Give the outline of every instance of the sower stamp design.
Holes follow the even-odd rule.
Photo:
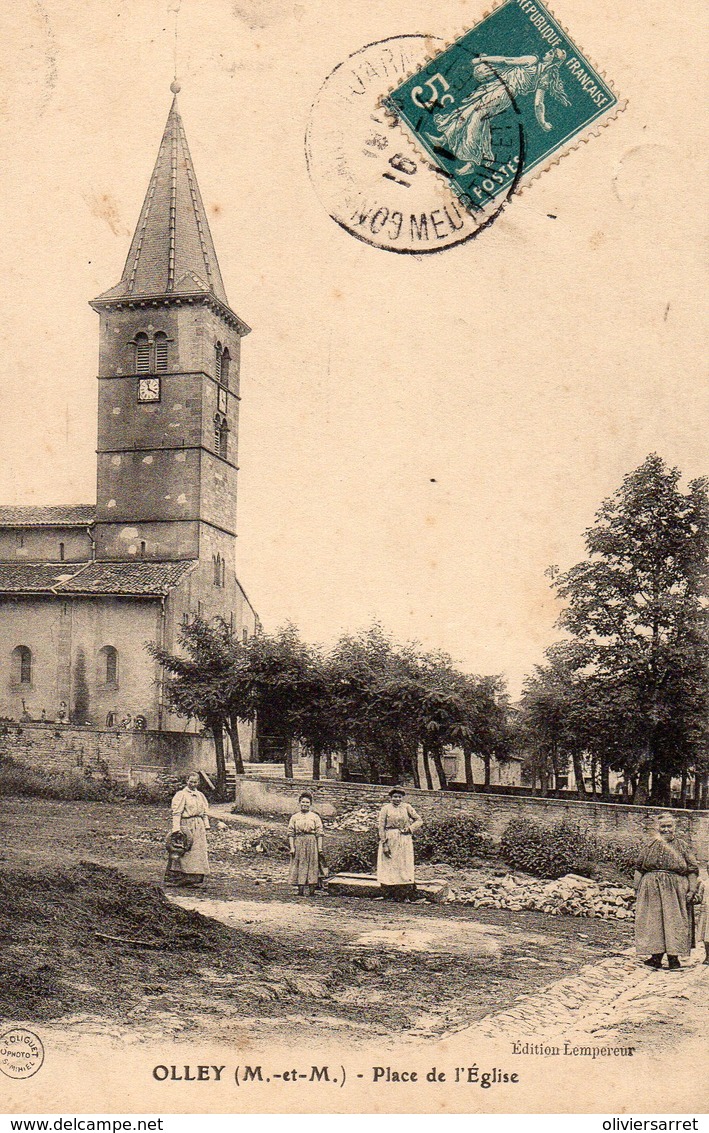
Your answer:
[[[450,248],[474,237],[481,228],[480,219],[464,207],[425,155],[423,159],[415,143],[381,107],[382,98],[392,86],[420,69],[432,52],[443,48],[443,42],[420,35],[405,35],[370,44],[350,56],[327,77],[313,103],[306,136],[306,162],[315,191],[332,218],[351,235],[375,247],[396,253],[420,255]],[[516,133],[508,151],[511,157],[520,151]]]
[[[385,103],[403,121],[469,209],[481,213],[542,170],[624,108],[614,92],[539,0],[509,0],[390,94]]]

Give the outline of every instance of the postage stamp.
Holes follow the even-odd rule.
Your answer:
[[[473,214],[487,211],[514,188],[521,187],[605,124],[625,105],[540,0],[508,0],[389,94],[384,103],[406,125],[417,143]]]
[[[482,229],[481,216],[465,208],[454,191],[441,177],[427,153],[421,153],[414,139],[402,131],[394,116],[383,111],[381,101],[393,86],[424,67],[431,55],[444,49],[445,41],[422,35],[401,35],[366,45],[338,65],[323,83],[312,105],[305,141],[307,167],[315,192],[333,219],[351,235],[372,246],[397,253],[418,255],[440,251],[468,241]],[[519,153],[519,117],[513,114],[516,128],[503,152],[509,161]],[[488,225],[505,203],[505,193],[497,208],[483,219]]]

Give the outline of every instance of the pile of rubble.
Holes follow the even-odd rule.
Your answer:
[[[342,816],[334,818],[326,823],[327,828],[357,833],[368,833],[377,829],[378,809],[374,809],[362,807],[348,812]]]
[[[605,882],[599,882],[574,874],[568,874],[557,880],[544,881],[509,874],[503,877],[489,880],[474,888],[455,887],[449,899],[478,908],[490,907],[514,910],[537,910],[553,915],[565,914],[582,917],[606,919],[632,919],[635,895],[632,888]]]
[[[270,848],[269,843],[269,837],[270,831],[258,828],[246,830],[235,828],[219,821],[212,825],[212,833],[210,837],[211,848],[229,853],[268,853]]]

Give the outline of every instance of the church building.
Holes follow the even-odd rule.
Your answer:
[[[0,717],[70,722],[102,728],[120,725],[155,730],[185,727],[185,721],[171,720],[164,702],[159,668],[144,647],[149,640],[175,651],[181,626],[195,615],[224,618],[242,640],[258,630],[258,618],[237,579],[235,567],[241,340],[250,330],[229,305],[177,104],[178,84],[172,84],[175,95],[120,283],[91,302],[100,319],[96,505],[0,507]]]

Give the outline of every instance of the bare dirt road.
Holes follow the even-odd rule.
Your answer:
[[[162,880],[167,816],[163,808],[5,798],[0,803],[3,837],[0,870],[17,897],[17,913],[3,930],[3,963],[17,994],[2,1012],[5,1018],[59,1022],[66,1033],[175,1037],[186,1031],[222,1041],[300,1040],[303,1026],[316,1027],[320,1041],[333,1037],[354,1047],[372,1040],[393,1044],[405,1038],[440,1037],[498,1020],[517,1034],[543,1025],[550,1034],[599,1024],[625,1034],[653,1013],[658,1043],[667,1029],[659,1005],[685,994],[680,981],[703,975],[696,968],[668,987],[666,976],[650,989],[651,1014],[636,1001],[630,1020],[606,1015],[621,986],[627,991],[648,975],[629,955],[629,923],[551,916],[540,913],[421,904],[395,906],[388,902],[319,895],[307,901],[296,897],[287,884],[287,861],[233,850],[234,839],[216,830],[211,837],[213,872],[204,890],[175,895],[165,907],[158,890],[145,888]],[[47,913],[37,924],[19,923],[40,914],[25,911],[20,897],[30,878],[41,879],[43,897],[31,906]],[[175,917],[170,936],[151,949],[122,942],[144,936]],[[177,922],[192,910],[219,921],[221,937],[198,919]],[[105,870],[65,876],[81,862],[94,863]],[[112,902],[110,890],[123,884],[126,895]],[[117,943],[98,938],[100,932],[118,937]],[[56,870],[64,871],[64,881],[52,882]]]

